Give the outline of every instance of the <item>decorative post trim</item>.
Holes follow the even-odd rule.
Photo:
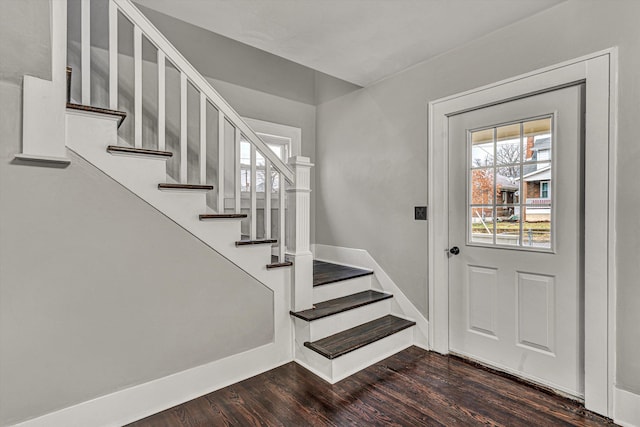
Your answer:
[[[300,156],[290,157],[288,164],[294,172],[295,183],[286,189],[287,195],[287,237],[286,241],[287,255],[293,262],[292,310],[297,311],[312,308],[313,272],[313,256],[310,250],[310,172],[313,165],[308,157]]]

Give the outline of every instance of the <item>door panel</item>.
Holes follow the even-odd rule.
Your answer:
[[[450,350],[577,396],[583,395],[583,308],[582,279],[583,227],[582,86],[577,85],[449,117],[449,245],[460,247],[460,254],[449,257]]]

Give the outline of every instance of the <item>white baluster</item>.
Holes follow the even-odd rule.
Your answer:
[[[165,54],[158,48],[157,52],[158,74],[158,150],[164,151],[166,146],[165,138],[166,136],[165,122],[166,118],[166,77],[165,58]]]
[[[118,11],[117,6],[113,0],[109,0],[109,5],[109,108],[113,110],[118,110]]]
[[[241,160],[241,132],[236,126],[234,129],[234,134],[235,166],[235,208],[234,210],[236,214],[241,213],[241,177],[242,173]]]
[[[185,73],[181,71],[180,78],[180,160],[179,179],[180,183],[187,183],[187,109],[187,77]]]
[[[271,172],[271,162],[265,158],[265,181],[264,204],[264,239],[271,239],[271,189],[272,185]]]
[[[218,186],[218,200],[217,204],[218,208],[218,213],[223,214],[225,208],[224,203],[225,191],[224,187],[225,173],[224,169],[225,163],[225,124],[226,120],[223,112],[218,109],[218,172],[217,176]]]
[[[222,112],[232,125],[239,128],[243,135],[253,144],[263,152],[266,158],[284,174],[287,179],[293,180],[293,175],[290,169],[278,157],[255,133],[242,119],[239,115],[220,95],[211,85],[180,53],[136,7],[133,2],[126,0],[113,0],[117,5],[119,17],[121,15],[141,29],[144,36],[161,49],[169,60],[181,71],[185,73],[188,79],[196,89],[205,93],[209,102]]]
[[[134,26],[134,145],[137,149],[142,147],[142,34],[141,30],[138,26]]]
[[[91,71],[90,60],[91,56],[90,23],[90,0],[82,0],[81,5],[81,89],[82,87],[81,99],[84,105],[91,105],[91,94],[90,79]]]
[[[206,95],[202,92],[200,92],[200,160],[200,184],[205,185],[206,183],[206,167],[207,145],[206,122],[206,116],[207,102]]]
[[[285,227],[286,223],[285,221],[286,217],[285,204],[286,201],[285,196],[285,177],[281,171],[279,174],[279,237],[279,249],[278,258],[279,262],[285,262],[285,251],[286,247],[285,243],[286,231]]]
[[[250,240],[256,240],[257,217],[257,208],[256,203],[257,199],[256,194],[257,187],[256,158],[256,148],[252,143],[251,147],[250,166],[250,178],[251,182],[250,189],[250,207],[251,211],[250,216]]]

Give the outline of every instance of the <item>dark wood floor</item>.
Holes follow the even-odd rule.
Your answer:
[[[605,420],[586,411],[578,404],[473,366],[456,358],[443,356],[412,347],[331,386],[295,363],[289,363],[268,372],[233,385],[134,423],[131,426],[357,426],[463,426],[480,425],[503,426],[589,426],[612,425]]]

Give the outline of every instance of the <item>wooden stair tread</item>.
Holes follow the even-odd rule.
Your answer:
[[[405,329],[415,325],[415,322],[404,319],[391,315],[387,315],[380,318],[346,330],[314,342],[305,342],[304,346],[316,352],[329,359],[334,359],[372,343],[392,335]]]
[[[118,123],[118,128],[122,123],[128,114],[125,112],[103,108],[90,106],[86,105],[67,102],[66,104],[66,108],[75,110],[115,116],[119,118]]]
[[[265,244],[272,244],[277,243],[277,239],[257,239],[255,240],[240,240],[235,242],[236,246],[254,245]]]
[[[290,261],[287,261],[283,262],[277,262],[265,265],[267,269],[271,269],[285,267],[292,266],[293,264],[294,263]]]
[[[392,298],[392,294],[385,293],[372,290],[368,290],[358,293],[334,299],[316,303],[313,308],[297,312],[290,311],[290,314],[303,320],[312,321],[343,312],[370,304],[390,298]]]
[[[158,184],[158,189],[163,190],[196,190],[209,191],[214,189],[213,185],[186,184],[162,183]]]
[[[162,151],[122,146],[109,145],[106,150],[111,153],[122,154],[126,154],[148,156],[162,158],[169,158],[173,156],[173,153],[166,151]]]
[[[317,286],[369,275],[373,274],[372,270],[361,269],[317,260],[313,260],[313,286]]]
[[[199,217],[200,220],[215,219],[226,219],[243,218],[247,218],[248,214],[200,214]]]

